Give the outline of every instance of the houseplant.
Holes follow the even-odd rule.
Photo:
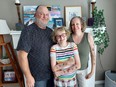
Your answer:
[[[92,28],[93,30],[94,41],[95,43],[98,47],[98,53],[103,54],[105,48],[107,48],[109,44],[109,36],[107,32],[106,27],[104,15],[103,12],[104,14],[104,10],[98,10],[97,7],[95,7],[92,13],[93,15],[93,20],[94,20]]]

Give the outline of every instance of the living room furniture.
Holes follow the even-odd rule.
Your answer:
[[[0,63],[0,87],[3,87],[4,85],[15,84],[16,84],[16,81],[12,82],[9,81],[9,80],[5,82],[4,81],[3,68],[6,67],[12,66],[13,69],[16,76],[17,82],[17,84],[18,82],[20,87],[24,87],[24,84],[23,75],[20,68],[18,63],[16,54],[10,42],[9,40],[9,42],[5,42],[4,36],[5,34],[9,34],[10,33],[10,29],[9,29],[5,20],[1,20],[0,18],[0,59],[2,59],[4,51],[5,53],[6,51],[6,54],[8,57],[10,61],[10,63],[8,64],[4,64]]]

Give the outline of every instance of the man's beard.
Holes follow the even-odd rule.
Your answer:
[[[47,24],[43,23],[42,21],[37,18],[35,18],[36,23],[41,27],[44,28],[46,28]]]

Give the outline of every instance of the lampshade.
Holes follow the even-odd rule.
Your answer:
[[[9,34],[10,32],[10,30],[6,22],[6,20],[4,20],[0,19],[0,34]]]

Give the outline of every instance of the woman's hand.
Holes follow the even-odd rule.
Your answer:
[[[93,73],[91,72],[88,74],[87,74],[85,78],[88,79],[90,79],[92,77]]]

